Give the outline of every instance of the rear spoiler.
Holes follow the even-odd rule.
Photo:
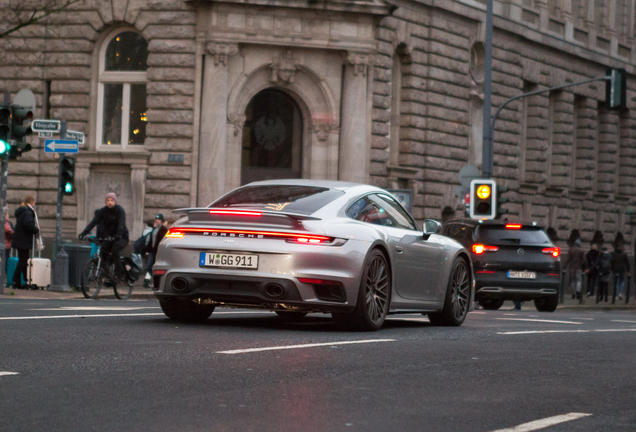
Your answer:
[[[292,218],[298,221],[307,220],[321,220],[321,218],[295,213],[269,210],[258,210],[247,208],[242,208],[212,207],[208,207],[204,208],[185,208],[173,210],[173,213],[186,216],[193,213],[198,214],[214,214],[210,210],[217,211],[219,215],[225,214],[230,215],[235,215],[240,216],[242,212],[247,216],[254,216],[259,215],[268,216],[287,217]]]

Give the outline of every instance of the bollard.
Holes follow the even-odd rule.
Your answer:
[[[584,272],[581,272],[581,285],[579,295],[579,304],[581,305],[585,303],[584,297],[586,292],[587,284],[587,283]]]
[[[56,260],[53,269],[53,278],[51,286],[49,288],[50,291],[72,292],[72,290],[68,284],[68,279],[69,257],[61,244],[60,248],[57,254]]]
[[[627,275],[626,281],[625,298],[625,304],[627,305],[629,303],[631,286],[631,275]]]
[[[564,302],[564,292],[565,276],[565,272],[562,272],[561,274],[561,278],[559,292],[559,304],[563,304]]]
[[[611,275],[610,280],[612,283],[612,299],[611,303],[612,305],[615,304],[616,296],[616,277],[615,273],[612,272]]]

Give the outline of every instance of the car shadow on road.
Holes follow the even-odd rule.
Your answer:
[[[208,320],[202,323],[193,323],[161,318],[153,319],[152,322],[165,325],[172,325],[176,323],[190,327],[213,327],[230,329],[271,330],[297,332],[319,332],[342,333],[369,333],[348,329],[336,322],[328,315],[311,315],[301,319],[292,321],[282,319],[275,314],[249,317],[237,316],[230,317],[213,314]],[[407,329],[432,327],[429,321],[422,318],[401,318],[388,317],[381,329]]]

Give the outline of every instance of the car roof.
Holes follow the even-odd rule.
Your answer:
[[[356,187],[365,186],[373,187],[372,186],[349,182],[326,180],[295,179],[294,179],[278,179],[274,180],[269,180],[253,182],[243,186],[268,186],[272,185],[305,186],[323,187],[333,189],[345,190]]]

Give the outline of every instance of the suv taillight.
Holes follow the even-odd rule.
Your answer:
[[[485,252],[496,252],[498,249],[498,247],[479,244],[474,244],[472,247],[472,252],[476,254],[481,254]]]
[[[546,254],[550,254],[554,257],[559,257],[560,253],[560,249],[559,247],[555,247],[553,248],[546,248],[542,249],[542,253]]]

